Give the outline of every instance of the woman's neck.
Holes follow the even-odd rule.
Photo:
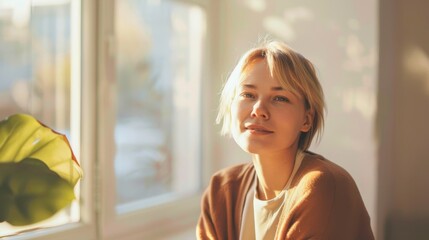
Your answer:
[[[292,151],[271,154],[267,155],[255,154],[253,156],[253,161],[258,178],[257,193],[258,198],[262,200],[268,200],[273,198],[279,195],[284,188],[289,179],[294,167],[297,150],[296,149]]]

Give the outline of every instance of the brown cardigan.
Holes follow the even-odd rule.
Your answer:
[[[285,205],[281,215],[275,239],[291,239],[346,240],[350,239],[359,240],[374,239],[370,224],[370,219],[357,187],[351,176],[342,168],[319,155],[307,152],[287,192]],[[248,163],[222,170],[214,175],[202,198],[201,212],[196,231],[197,239],[224,239],[239,240],[242,213],[246,196],[255,176],[254,164]]]

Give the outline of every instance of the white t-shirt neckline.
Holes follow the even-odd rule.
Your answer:
[[[248,193],[247,193],[243,210],[240,234],[240,239],[274,239],[275,233],[276,235],[277,226],[284,203],[285,197],[293,179],[300,166],[305,154],[303,151],[298,151],[296,157],[292,172],[282,192],[274,198],[267,200],[261,200],[257,198],[256,190],[257,182],[257,177],[255,174],[255,179]]]

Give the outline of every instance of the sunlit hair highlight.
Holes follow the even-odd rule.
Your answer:
[[[313,139],[317,134],[317,139],[319,140],[323,131],[325,105],[323,91],[316,74],[313,64],[299,53],[293,50],[284,43],[276,41],[270,41],[264,43],[260,46],[249,50],[242,56],[225,83],[221,95],[219,109],[216,121],[219,125],[222,121],[221,135],[230,135],[232,122],[231,115],[231,106],[237,94],[237,89],[248,71],[255,62],[265,59],[272,76],[280,82],[281,86],[295,94],[303,97],[306,109],[313,112],[312,126],[308,132],[301,133],[298,145],[299,150],[307,150],[310,146]]]

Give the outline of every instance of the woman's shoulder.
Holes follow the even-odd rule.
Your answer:
[[[309,152],[307,152],[301,163],[300,167],[293,180],[287,201],[285,213],[289,213],[284,217],[292,216],[300,227],[292,230],[302,229],[302,232],[311,231],[321,239],[373,239],[370,227],[370,222],[368,214],[358,189],[351,175],[343,168],[320,155]],[[300,234],[300,231],[295,231],[289,234]],[[286,231],[290,231],[285,227]]]
[[[352,177],[345,169],[331,161],[318,154],[310,152],[306,152],[306,154],[302,162],[299,170],[295,179],[294,180],[296,185],[300,185],[306,188],[324,188],[328,191],[333,191],[337,190],[346,191],[351,191],[353,192],[358,191],[356,184]]]
[[[253,165],[253,163],[243,163],[245,164],[240,164],[225,168],[218,171],[213,174],[211,180],[211,185],[215,184],[218,185],[236,184],[248,179],[253,179],[255,173]]]
[[[214,173],[206,190],[203,199],[210,199],[211,202],[215,202],[223,206],[222,202],[223,203],[229,199],[229,201],[234,203],[232,207],[236,207],[234,206],[242,203],[241,199],[244,199],[245,195],[250,187],[255,177],[255,171],[252,163],[243,164],[237,165],[220,170]]]
[[[351,176],[345,169],[333,162],[327,159],[321,155],[311,152],[307,151],[303,160],[301,164],[300,171],[307,173],[313,173],[317,172],[321,175],[325,175],[327,177],[337,178],[341,178],[341,180],[353,180]]]

